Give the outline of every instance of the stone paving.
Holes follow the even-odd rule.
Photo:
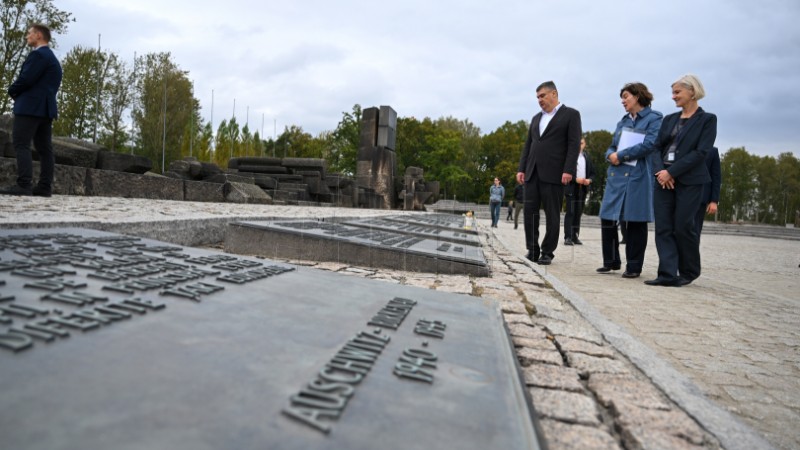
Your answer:
[[[650,233],[643,273],[639,279],[623,279],[620,272],[597,274],[595,268],[602,266],[599,228],[583,228],[581,236],[584,245],[570,247],[560,244],[553,265],[537,267],[538,271],[561,281],[609,320],[618,325],[695,383],[705,395],[756,430],[775,447],[783,449],[800,449],[800,343],[800,241],[741,236],[703,235],[701,241],[703,273],[693,284],[680,288],[649,287],[643,284],[644,280],[655,278],[658,261],[653,232]],[[514,230],[512,224],[501,223],[494,233],[506,245],[521,254],[525,247],[523,229]]]
[[[487,278],[381,270],[329,262],[288,261],[348,275],[488,298],[499,301],[539,418],[540,427],[550,449],[734,449],[771,448],[769,443],[698,393],[692,383],[660,367],[671,364],[690,376],[707,394],[759,430],[776,448],[797,448],[797,426],[762,424],[747,419],[755,413],[771,420],[797,420],[798,339],[797,312],[787,310],[798,282],[764,266],[759,273],[722,269],[708,261],[706,275],[719,271],[726,273],[727,284],[715,286],[703,277],[690,287],[675,289],[645,287],[640,281],[593,274],[599,251],[599,230],[586,229],[583,247],[558,250],[555,264],[546,270],[522,259],[522,232],[503,222],[497,230],[480,221],[485,252],[493,273]],[[383,211],[282,206],[218,204],[56,196],[50,199],[4,197],[0,209],[0,228],[31,226],[85,226],[135,234],[172,222],[166,237],[180,244],[202,227],[224,227],[225,221],[244,218],[361,216],[387,214]],[[751,325],[753,299],[746,289],[787,285],[757,301],[758,315],[763,317]],[[604,316],[596,316],[576,292],[643,343],[609,326]],[[741,245],[733,245],[723,236],[718,243],[704,237],[704,245],[740,254]],[[777,243],[763,258],[785,251],[789,243]],[[715,289],[733,292],[721,298]],[[746,285],[743,274],[755,279]],[[719,258],[721,267],[732,259]],[[656,266],[648,259],[647,269]],[[764,251],[756,242],[753,249]],[[185,228],[186,236],[175,230]]]

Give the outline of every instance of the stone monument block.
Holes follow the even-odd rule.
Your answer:
[[[66,165],[83,167],[93,169],[97,167],[97,160],[99,151],[86,148],[82,145],[75,144],[57,137],[52,140],[56,163]],[[39,160],[38,152],[34,151],[34,159]],[[35,149],[33,145],[30,148]]]
[[[95,169],[87,169],[86,184],[86,195],[94,196],[156,199],[171,200],[183,200],[184,191],[183,180],[176,179],[154,175],[144,175]]]
[[[142,174],[148,171],[152,170],[153,165],[151,160],[146,157],[121,153],[106,151],[98,151],[97,156],[97,163],[96,168],[104,170],[109,170],[132,173]]]
[[[87,169],[82,167],[66,166],[56,164],[54,174],[53,193],[59,195],[86,195],[86,176]],[[15,184],[17,179],[17,172],[16,159],[4,158],[0,158],[0,185],[6,186]],[[33,184],[38,183],[40,168],[39,162],[33,162]]]
[[[225,198],[223,184],[219,183],[214,183],[202,181],[194,181],[186,180],[184,183],[184,201],[207,202],[225,202]]]
[[[223,183],[223,192],[226,202],[237,203],[244,203],[267,204],[272,203],[272,198],[262,189],[254,184],[232,182]]]
[[[365,148],[375,147],[377,144],[377,137],[379,118],[379,109],[375,107],[371,107],[362,110],[360,140],[359,148]]]

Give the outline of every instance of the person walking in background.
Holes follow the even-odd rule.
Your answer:
[[[667,116],[663,121],[656,143],[656,154],[653,160],[655,175],[659,185],[655,187],[653,199],[655,216],[655,239],[659,258],[658,277],[644,282],[649,285],[668,286],[682,286],[690,283],[701,274],[701,265],[698,234],[695,219],[701,200],[703,185],[712,181],[704,161],[714,146],[717,130],[717,119],[715,115],[704,111],[697,102],[705,96],[704,86],[695,75],[687,74],[672,84],[672,98],[681,111]]]
[[[578,237],[580,233],[580,223],[587,196],[590,190],[590,186],[594,178],[595,174],[594,168],[590,158],[584,151],[587,142],[582,138],[580,144],[580,151],[577,162],[575,179],[568,184],[565,189],[565,196],[566,212],[564,220],[564,230],[565,238],[564,245],[583,245]]]
[[[511,221],[512,219],[514,208],[514,200],[512,200],[508,202],[507,211],[507,216],[506,221]]]
[[[490,188],[490,199],[491,226],[496,228],[499,220],[501,205],[505,195],[505,190],[501,183],[499,178],[495,177],[494,180],[494,184]]]
[[[711,178],[711,181],[703,185],[703,191],[701,197],[701,201],[695,221],[699,240],[706,214],[716,214],[720,197],[721,181],[721,170],[719,152],[717,148],[713,147],[709,152],[705,160],[707,169]]]
[[[0,194],[51,197],[54,178],[55,159],[52,146],[52,122],[57,116],[56,94],[59,89],[63,75],[60,63],[48,45],[51,38],[50,29],[43,25],[35,24],[29,28],[26,38],[27,45],[33,48],[24,62],[17,78],[9,87],[7,92],[14,101],[13,111],[14,119],[12,138],[17,164],[17,183],[1,190]],[[33,165],[30,144],[32,140],[40,158],[40,174],[38,184],[33,187]]]
[[[607,174],[605,191],[600,210],[603,266],[596,270],[600,273],[607,273],[621,268],[617,227],[623,220],[627,229],[626,268],[622,276],[626,278],[638,278],[642,270],[648,238],[647,223],[654,220],[652,196],[654,183],[651,157],[655,150],[655,143],[663,118],[661,113],[650,108],[653,98],[646,85],[638,82],[625,84],[619,93],[626,113],[617,124],[612,140],[612,144],[606,152],[606,157],[610,164]]]
[[[524,185],[518,179],[514,191],[514,203],[515,207],[514,220],[514,229],[518,229],[518,221],[520,212],[523,208],[524,204]]]
[[[536,94],[541,111],[533,116],[525,144],[522,151],[518,168],[517,181],[525,184],[524,195],[524,224],[528,259],[542,265],[551,265],[558,244],[560,224],[560,213],[563,200],[564,187],[574,178],[580,146],[581,132],[581,117],[578,111],[560,103],[556,85],[551,81],[546,81],[537,87]],[[539,247],[539,216],[540,206],[545,210],[546,233]]]

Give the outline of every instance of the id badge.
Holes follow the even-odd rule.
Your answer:
[[[669,151],[667,155],[666,161],[669,162],[674,162],[675,160],[675,152],[673,151]]]

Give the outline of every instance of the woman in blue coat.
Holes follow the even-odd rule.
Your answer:
[[[655,149],[655,143],[663,117],[661,113],[650,108],[653,96],[642,82],[627,83],[619,92],[626,114],[618,123],[610,146],[606,153],[606,157],[610,164],[608,170],[604,195],[600,210],[603,259],[603,266],[596,270],[602,274],[621,269],[617,228],[619,221],[627,222],[626,269],[622,275],[626,278],[638,278],[642,270],[647,242],[647,223],[654,220],[652,197],[654,179],[650,158]]]

